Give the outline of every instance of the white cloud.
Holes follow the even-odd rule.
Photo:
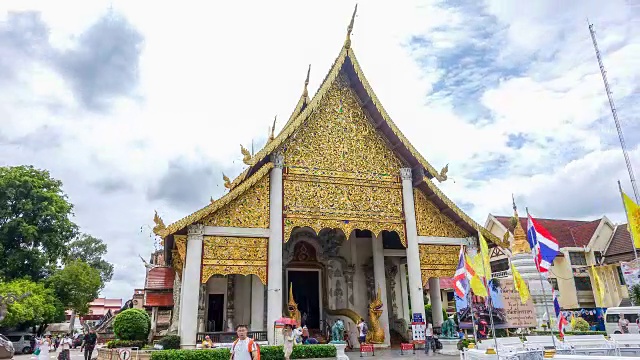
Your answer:
[[[308,64],[312,64],[310,94],[316,90],[340,50],[354,2],[337,0],[318,2],[240,2],[210,3],[189,0],[177,2],[107,1],[82,2],[67,0],[53,4],[31,1],[7,1],[0,4],[0,21],[7,18],[9,10],[41,10],[42,20],[49,28],[49,46],[57,52],[71,51],[85,32],[108,13],[110,3],[144,38],[134,90],[111,98],[109,112],[97,112],[82,106],[65,76],[47,58],[27,57],[14,69],[20,76],[7,87],[0,84],[0,156],[8,165],[31,163],[49,170],[62,181],[76,207],[76,220],[84,231],[104,239],[110,244],[109,259],[117,265],[114,281],[104,290],[107,296],[130,297],[133,288],[142,286],[144,272],[136,254],[148,255],[154,245],[148,234],[154,208],[169,222],[185,215],[185,210],[170,202],[184,187],[172,187],[171,196],[150,197],[178,162],[197,177],[189,188],[199,190],[184,197],[203,205],[222,192],[222,170],[232,177],[243,169],[239,145],[263,142],[274,115],[278,115],[280,130],[299,98]],[[395,123],[437,169],[450,162],[450,181],[441,185],[450,197],[461,203],[474,205],[470,214],[481,223],[488,212],[508,214],[512,191],[540,216],[590,217],[604,214],[621,221],[621,209],[616,206],[616,178],[626,179],[623,160],[616,147],[608,108],[585,19],[587,12],[595,24],[610,78],[635,159],[640,157],[637,119],[631,111],[638,98],[639,62],[638,10],[621,1],[608,5],[605,12],[594,2],[574,6],[549,0],[515,6],[509,1],[464,2],[454,7],[435,1],[388,2],[376,1],[361,3],[352,38],[353,47],[366,76]],[[37,131],[51,133],[49,144],[29,141]]]

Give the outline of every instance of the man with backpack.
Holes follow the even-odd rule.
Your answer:
[[[248,332],[248,325],[239,325],[236,327],[236,331],[238,338],[234,342],[231,349],[231,355],[230,360],[260,360],[260,350],[258,344],[252,339],[247,336]]]

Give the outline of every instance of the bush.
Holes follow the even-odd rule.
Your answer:
[[[428,322],[433,324],[432,313],[431,304],[427,304],[426,306],[425,304],[425,320]],[[443,316],[443,320],[446,320],[448,317],[449,316],[444,308],[442,310]]]
[[[157,343],[162,346],[164,350],[176,349],[180,349],[180,337],[176,335],[166,335]]]
[[[151,352],[151,360],[230,360],[230,352],[228,348],[219,348],[217,349],[184,350],[163,350]]]
[[[299,346],[295,346],[291,355],[291,359],[325,358],[334,358],[338,355],[335,346],[331,345],[301,345]],[[263,346],[260,348],[261,352],[261,360],[283,360],[284,358],[283,346]]]
[[[228,360],[231,356],[228,348],[220,348],[219,349],[203,350],[165,350],[155,351],[151,353],[151,360]],[[328,358],[335,358],[337,354],[336,348],[332,345],[301,345],[294,347],[291,359]],[[260,349],[261,360],[284,360],[283,346],[261,346]]]
[[[135,341],[129,340],[112,340],[107,342],[107,348],[111,349],[118,348],[130,348],[134,347],[141,348],[145,345],[145,341],[133,340]]]
[[[471,343],[475,343],[475,341],[471,339],[461,339],[457,344],[457,349],[459,350],[463,350],[464,348],[468,348],[469,344]]]
[[[114,335],[120,340],[133,340],[146,341],[150,330],[150,319],[147,313],[138,309],[127,309],[116,315],[113,324]]]
[[[574,331],[589,331],[590,327],[588,322],[582,318],[577,318],[575,322],[575,326],[571,329]]]

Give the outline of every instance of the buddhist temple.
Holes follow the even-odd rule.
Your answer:
[[[297,105],[279,133],[274,131],[265,146],[254,154],[241,147],[246,169],[234,180],[224,177],[227,194],[166,227],[156,213],[154,232],[163,239],[165,258],[175,272],[175,304],[172,318],[184,348],[193,348],[205,334],[222,334],[240,324],[248,324],[253,338],[278,343],[274,323],[283,316],[297,318],[313,332],[322,332],[338,319],[344,320],[353,344],[357,344],[355,323],[362,317],[368,322],[372,342],[388,347],[392,333],[405,338],[413,314],[424,314],[424,289],[427,283],[431,294],[435,327],[443,321],[439,279],[453,277],[461,244],[475,246],[478,230],[495,244],[503,241],[471,219],[438,188],[435,182],[446,182],[448,167],[438,171],[415,149],[390,118],[367,81],[355,55],[351,37],[356,12],[354,10],[342,47],[316,93],[310,97],[307,88],[309,72]]]

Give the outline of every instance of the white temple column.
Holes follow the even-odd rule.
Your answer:
[[[283,300],[283,222],[282,209],[283,175],[283,155],[277,153],[272,155],[271,160],[274,164],[274,168],[270,172],[270,233],[268,251],[267,315],[266,331],[269,344],[274,344],[274,324],[276,320],[282,316]]]
[[[442,305],[442,296],[440,287],[439,278],[429,278],[429,290],[431,305],[433,326],[437,327],[441,326],[443,322]]]
[[[252,274],[251,279],[251,326],[251,331],[265,331],[264,322],[264,286],[258,277]]]
[[[198,224],[188,226],[187,249],[183,279],[182,296],[180,320],[181,348],[195,348],[196,344],[200,290],[201,266],[203,242],[204,225]]]
[[[422,278],[421,274],[417,228],[415,216],[415,212],[413,190],[411,169],[407,168],[401,168],[402,187],[403,201],[405,217],[405,222],[407,238],[407,266],[409,285],[408,284],[411,301],[411,313],[421,313],[424,319],[424,300]]]
[[[381,300],[383,304],[382,309],[382,313],[379,319],[380,326],[383,328],[385,336],[385,344],[390,345],[389,318],[387,293],[384,258],[384,251],[382,239],[382,234],[378,238],[374,235],[372,238],[372,246],[373,264],[375,287],[373,292],[377,292],[380,288]]]
[[[399,271],[401,291],[401,300],[403,312],[402,313],[403,319],[409,324],[411,321],[411,317],[409,305],[409,299],[407,285],[407,277],[406,264],[400,262],[399,267]]]

